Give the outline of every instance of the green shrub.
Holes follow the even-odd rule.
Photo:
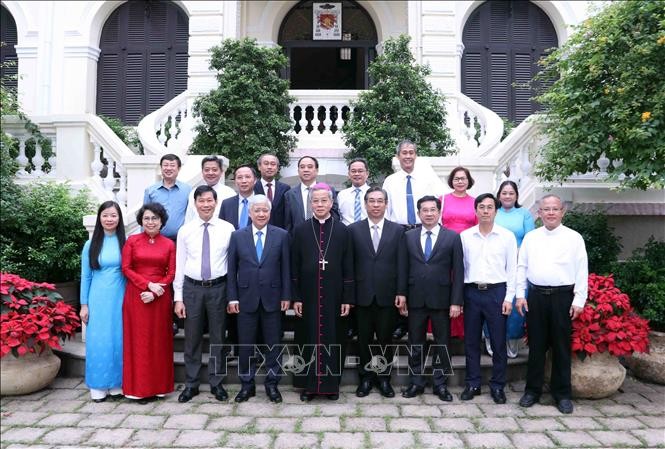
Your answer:
[[[594,211],[589,213],[584,213],[570,209],[565,215],[562,222],[565,225],[581,234],[584,240],[588,257],[588,264],[589,272],[604,275],[611,273],[612,269],[612,264],[616,261],[622,247],[619,237],[614,234],[614,230],[609,226],[606,215],[602,212],[598,211]]]
[[[627,261],[614,263],[612,269],[616,285],[630,297],[633,306],[641,316],[650,320],[650,325],[652,329],[665,332],[665,242],[655,240],[652,235],[644,247],[636,249]]]

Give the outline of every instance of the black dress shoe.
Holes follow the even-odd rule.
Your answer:
[[[186,387],[181,393],[178,398],[178,402],[183,403],[190,401],[193,397],[198,395],[199,391],[198,387]]]
[[[472,387],[468,385],[467,384],[460,397],[461,401],[468,401],[481,394],[481,388],[479,387]]]
[[[424,393],[424,387],[415,385],[416,384],[410,384],[406,389],[402,391],[402,397],[407,398],[411,398],[415,397]]]
[[[136,400],[137,403],[143,405],[153,402],[157,401],[158,400],[157,396],[150,396],[148,397],[140,398]]]
[[[324,396],[326,396],[328,400],[335,401],[337,401],[339,398],[339,394],[335,393],[336,394],[329,394]]]
[[[452,395],[447,388],[446,385],[444,385],[434,386],[433,391],[434,395],[435,395],[442,401],[448,402],[452,402],[453,401],[453,397]]]
[[[282,397],[276,385],[269,385],[265,386],[266,395],[267,395],[271,402],[276,403],[281,403],[282,401]]]
[[[372,388],[372,387],[371,383],[369,379],[363,379],[360,384],[357,388],[355,393],[357,397],[366,397],[370,392]]]
[[[353,328],[348,328],[347,333],[347,338],[349,339],[353,339],[356,335],[357,337],[357,330]]]
[[[300,394],[300,400],[303,402],[309,402],[313,400],[315,396],[315,394],[313,393],[309,393],[305,391],[302,391]]]
[[[256,390],[254,385],[253,385],[249,387],[242,387],[238,394],[237,394],[235,398],[235,402],[239,403],[247,401],[250,398],[255,396],[256,394]]]
[[[222,385],[218,385],[218,386],[211,387],[211,393],[215,398],[216,400],[224,402],[223,401],[228,401],[228,394]]]
[[[561,413],[566,414],[572,414],[574,409],[573,402],[569,399],[562,399],[557,402],[557,408]]]
[[[495,389],[491,389],[490,392],[492,398],[496,404],[505,404],[506,402],[506,397],[503,389],[499,388]]]
[[[383,397],[391,398],[395,396],[395,393],[388,379],[382,379],[377,382],[377,387],[380,393]]]
[[[519,405],[522,407],[528,408],[539,402],[539,397],[534,394],[529,392],[525,392],[521,399],[520,398]]]
[[[113,401],[119,401],[123,399],[124,397],[124,395],[122,394],[113,394],[108,397]]]
[[[399,340],[403,338],[407,333],[407,331],[406,327],[402,326],[398,326],[394,331],[392,335],[393,339],[395,340]]]
[[[93,399],[91,400],[95,403],[101,403],[106,401],[107,399],[106,395],[105,397],[101,398]]]

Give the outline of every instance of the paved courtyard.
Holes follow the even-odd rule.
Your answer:
[[[160,401],[144,405],[135,404],[127,401],[92,403],[81,378],[58,378],[49,388],[28,396],[2,398],[0,403],[1,419],[1,448],[151,447],[308,448],[431,448],[648,447],[665,447],[665,387],[640,382],[628,377],[621,391],[610,398],[601,400],[576,400],[575,415],[561,415],[546,396],[544,403],[524,410],[516,404],[521,394],[523,384],[513,384],[507,389],[508,405],[494,405],[485,387],[483,395],[463,404],[459,399],[461,387],[450,388],[456,397],[454,403],[442,403],[429,392],[416,399],[383,399],[375,390],[366,398],[355,398],[354,387],[343,387],[338,403],[319,398],[308,404],[301,403],[296,391],[286,386],[281,387],[285,402],[277,405],[268,402],[261,387],[257,389],[257,397],[242,404],[216,402],[207,390],[187,404],[177,403],[177,392]],[[239,387],[233,384],[228,389],[232,399]]]

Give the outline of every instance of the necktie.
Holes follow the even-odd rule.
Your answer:
[[[360,192],[361,192],[360,188],[356,188],[355,190],[354,209],[354,222],[360,221],[361,219],[361,213]]]
[[[211,276],[210,255],[210,240],[208,230],[209,223],[203,223],[204,229],[202,243],[201,268],[201,276],[202,280],[209,280]]]
[[[247,225],[248,217],[248,209],[247,205],[248,201],[245,197],[242,200],[242,208],[239,220],[239,229],[244,227]]]
[[[272,203],[273,199],[273,196],[272,183],[267,183],[267,196],[271,203]]]
[[[257,234],[256,251],[257,259],[260,263],[261,259],[263,250],[262,237],[262,231],[257,231],[256,236]]]
[[[412,225],[416,224],[415,207],[414,209],[413,195],[411,181],[411,176],[407,175],[406,193],[407,211],[407,220],[409,225]]]
[[[304,218],[308,219],[312,217],[313,213],[312,213],[310,193],[311,193],[310,186],[305,189],[307,190],[306,207],[306,217]]]
[[[378,249],[380,239],[378,231],[378,225],[373,225],[372,228],[373,229],[372,238],[373,247],[375,252],[376,253]]]
[[[425,244],[424,255],[426,261],[428,261],[431,255],[432,249],[432,237],[431,239],[432,231],[428,231],[426,232],[427,236]]]

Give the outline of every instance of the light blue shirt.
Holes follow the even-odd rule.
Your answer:
[[[176,180],[175,185],[169,189],[164,186],[161,182],[146,188],[144,195],[143,204],[154,202],[159,203],[165,208],[168,215],[168,219],[161,231],[162,235],[175,240],[179,229],[184,223],[191,186]]]

